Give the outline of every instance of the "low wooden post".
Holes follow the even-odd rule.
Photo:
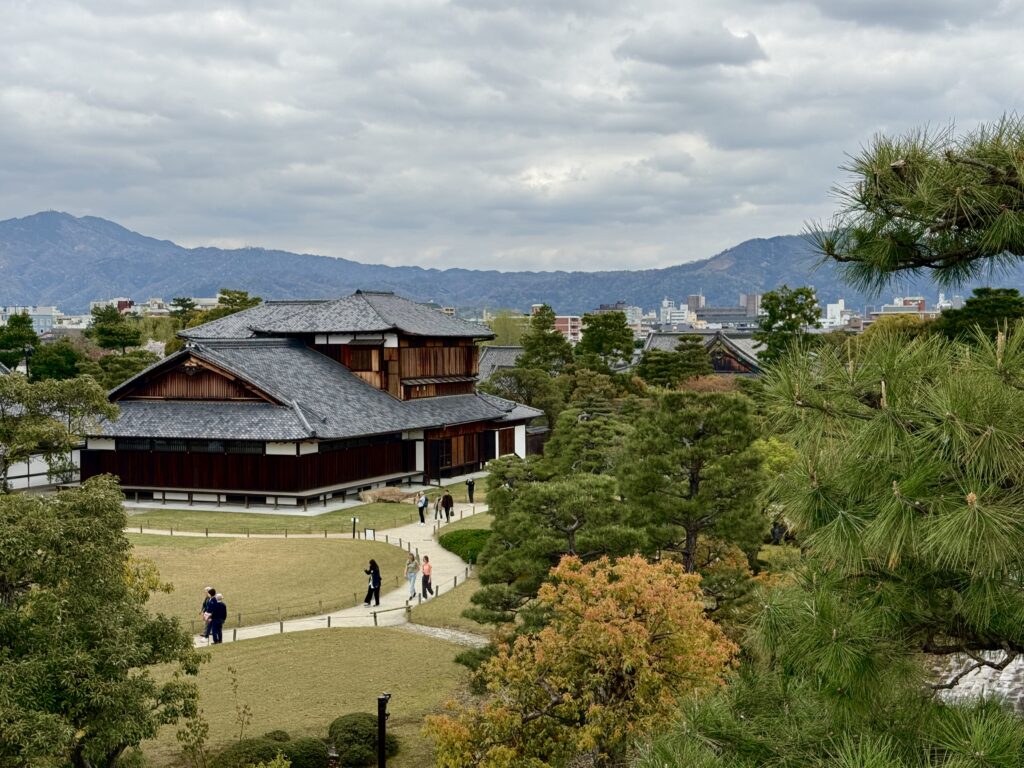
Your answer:
[[[377,627],[378,625],[378,613],[379,612],[375,611],[373,612],[373,616],[374,626]]]
[[[280,633],[283,633],[284,631],[283,625],[283,621],[280,621],[279,623]]]

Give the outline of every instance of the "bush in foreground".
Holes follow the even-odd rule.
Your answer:
[[[331,723],[328,734],[337,751],[340,764],[344,766],[356,766],[371,765],[376,761],[377,739],[377,716],[369,713],[352,713],[338,718]],[[395,755],[399,750],[398,738],[391,734],[387,734],[385,740],[385,749],[388,757]]]
[[[325,768],[328,764],[328,748],[322,741],[314,738],[302,738],[286,741],[275,740],[266,737],[238,741],[219,754],[211,763],[211,768],[247,768],[261,762],[267,763],[273,760],[280,754],[290,762],[292,768]],[[272,733],[284,733],[280,731]]]

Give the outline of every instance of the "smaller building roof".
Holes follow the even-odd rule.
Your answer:
[[[286,336],[302,334],[328,334],[400,332],[408,335],[449,338],[491,338],[494,334],[484,326],[447,315],[434,308],[388,292],[357,291],[352,295],[334,300],[306,301],[271,301],[179,333],[183,337],[196,340],[229,339],[245,339],[260,336]]]
[[[706,347],[710,349],[717,343],[726,347],[738,358],[749,365],[756,371],[760,371],[758,352],[761,347],[760,343],[753,340],[749,332],[745,334],[732,332],[727,334],[721,330],[695,329],[691,331],[672,333],[655,333],[648,336],[644,346],[644,351],[657,350],[674,352],[682,336],[698,336],[702,338]]]
[[[489,345],[481,347],[478,364],[479,376],[479,381],[483,382],[489,380],[497,370],[516,367],[516,361],[523,351],[523,346],[514,346]]]
[[[7,375],[11,373],[10,369],[6,367],[3,363],[0,363],[0,375]]]

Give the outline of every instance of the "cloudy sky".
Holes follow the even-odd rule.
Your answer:
[[[518,0],[292,0],[93,0],[5,0],[0,28],[0,219],[51,209],[109,218],[141,232],[187,245],[259,245],[394,264],[532,269],[644,268],[705,257],[747,238],[800,232],[804,221],[830,214],[829,188],[843,177],[837,167],[874,134],[952,122],[964,129],[1024,107],[1024,56],[1019,55],[1024,6],[1020,0],[802,0]]]

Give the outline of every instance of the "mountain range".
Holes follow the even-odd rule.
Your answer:
[[[358,289],[389,290],[414,299],[465,308],[512,308],[527,311],[532,303],[549,303],[558,313],[579,314],[616,301],[653,309],[665,296],[678,300],[702,291],[711,306],[736,306],[740,293],[759,293],[781,286],[814,285],[821,304],[843,297],[852,308],[890,300],[892,294],[926,296],[932,302],[940,289],[925,278],[903,279],[882,297],[866,294],[844,285],[834,265],[822,263],[804,238],[793,235],[747,240],[712,257],[659,269],[588,272],[500,272],[492,270],[445,269],[365,264],[345,259],[258,248],[223,249],[210,247],[185,248],[169,241],[150,238],[101,218],[50,211],[0,222],[0,305],[56,305],[68,313],[85,312],[91,300],[127,296],[139,301],[150,297],[215,296],[220,288],[242,289],[266,299],[307,299],[337,297]],[[1014,268],[997,281],[1000,286],[1024,288],[1024,269]],[[957,290],[966,294],[972,285]]]

